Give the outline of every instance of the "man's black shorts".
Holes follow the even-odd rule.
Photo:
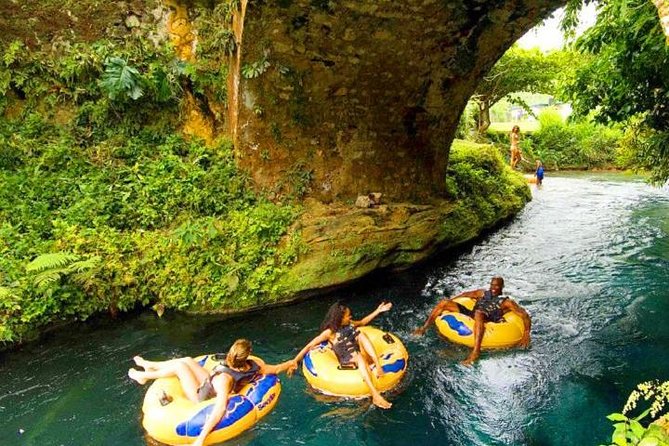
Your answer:
[[[484,314],[484,322],[493,322],[495,323],[504,321],[503,313],[501,309],[496,309],[491,312],[487,312],[484,310],[479,308]],[[461,304],[456,302],[459,308],[459,312],[474,319],[475,310],[477,310],[476,305],[473,310],[471,310]]]

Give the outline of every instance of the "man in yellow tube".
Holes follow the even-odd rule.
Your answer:
[[[474,347],[471,353],[462,363],[469,366],[480,357],[481,345],[485,331],[485,322],[498,322],[503,320],[503,314],[510,311],[516,313],[523,321],[525,330],[522,337],[517,346],[526,348],[530,342],[530,335],[531,321],[527,312],[507,296],[502,295],[505,280],[501,277],[492,277],[489,290],[481,289],[464,292],[454,297],[440,301],[435,307],[422,327],[415,330],[413,334],[423,335],[439,315],[446,311],[462,313],[474,319]],[[451,299],[459,297],[466,297],[477,301],[472,311]]]

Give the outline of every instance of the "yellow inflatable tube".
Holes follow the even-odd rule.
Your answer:
[[[185,395],[177,377],[156,379],[150,386],[145,396],[142,409],[144,415],[142,424],[149,435],[160,442],[170,445],[175,445],[192,443],[200,433],[203,426],[214,405],[214,398],[197,404],[192,403]],[[258,375],[255,379],[240,389],[239,393],[230,393],[225,414],[207,437],[205,444],[221,443],[242,433],[271,411],[276,404],[281,390],[280,381],[276,375]],[[214,354],[194,358],[206,369],[210,371],[221,362]],[[164,392],[173,400],[163,406],[161,400]]]
[[[512,312],[508,312],[504,314],[504,321],[498,323],[486,322],[484,336],[482,342],[482,349],[499,349],[513,347],[520,341],[524,333],[524,324],[521,318],[516,314]],[[474,347],[474,320],[470,317],[460,313],[448,312],[443,312],[435,321],[439,333],[450,341],[470,347]],[[457,298],[453,300],[471,310],[475,304],[475,300],[468,298]]]
[[[369,390],[362,377],[361,373],[357,368],[349,369],[342,369],[330,343],[324,343],[309,351],[304,358],[302,367],[303,373],[309,384],[315,389],[325,394],[346,397],[360,398],[370,396]],[[363,326],[358,329],[369,338],[380,361],[384,374],[378,379],[373,364],[371,368],[372,379],[377,389],[382,392],[389,390],[396,386],[405,374],[408,363],[408,354],[400,339],[393,334],[368,326]]]

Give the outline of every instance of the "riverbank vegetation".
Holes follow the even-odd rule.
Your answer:
[[[123,139],[107,138],[92,144],[76,144],[70,130],[49,124],[33,113],[25,121],[2,125],[0,130],[12,156],[4,159],[0,171],[0,266],[2,286],[0,298],[0,342],[20,341],[33,329],[59,320],[84,319],[96,312],[107,311],[113,313],[151,302],[161,307],[182,309],[251,306],[270,287],[282,264],[290,261],[290,248],[275,258],[279,240],[299,213],[299,206],[292,203],[274,203],[253,192],[245,175],[236,169],[230,144],[224,141],[214,147],[206,147],[199,141],[187,141],[178,135],[147,132]],[[29,262],[39,256],[52,253],[62,253],[34,264]],[[51,274],[51,279],[44,280],[44,273]]]
[[[629,159],[633,166],[650,172],[652,181],[661,185],[669,179],[669,47],[658,16],[658,10],[652,2],[640,0],[607,0],[601,2],[596,23],[576,41],[575,49],[586,56],[586,63],[578,70],[574,81],[565,86],[565,94],[573,104],[576,114],[580,116],[590,115],[594,120],[604,123],[623,123],[629,132],[634,144],[629,146]],[[584,0],[569,0],[565,23],[566,29],[573,29],[577,21],[577,13]]]
[[[203,101],[212,81],[195,67],[175,59],[173,48],[154,44],[138,35],[134,38],[32,48],[17,40],[3,47],[0,57],[0,342],[3,347],[30,339],[48,327],[104,313],[112,314],[151,304],[159,315],[167,309],[194,311],[240,311],[271,303],[302,290],[281,279],[306,248],[299,231],[288,231],[304,211],[302,200],[305,184],[283,184],[280,190],[257,191],[247,174],[237,168],[233,144],[225,137],[206,142],[184,136],[179,130],[186,95]],[[518,212],[530,195],[521,177],[508,171],[492,149],[455,144],[446,185],[458,216],[475,222],[461,231],[456,223],[442,230],[441,241],[460,243],[513,212]],[[351,258],[365,256],[374,262],[388,255],[378,244],[367,248],[356,246]],[[407,265],[423,254],[413,245],[399,261]],[[429,234],[420,246],[435,245]],[[355,270],[339,272],[356,279]],[[340,259],[328,251],[325,258]],[[307,288],[319,285],[299,282]],[[317,259],[319,269],[325,261]]]
[[[196,82],[174,58],[173,50],[139,38],[120,41],[103,41],[35,51],[16,41],[4,47],[0,72],[0,204],[0,345],[29,339],[40,328],[62,321],[84,319],[97,312],[115,313],[152,302],[160,312],[164,308],[237,308],[254,305],[270,288],[282,265],[292,260],[291,242],[277,255],[278,242],[301,211],[298,203],[285,199],[270,201],[252,189],[248,176],[236,168],[231,142],[222,138],[209,146],[196,139],[186,139],[176,130],[184,91]]]
[[[521,127],[522,137],[520,145],[523,158],[520,164],[521,168],[532,170],[535,165],[535,160],[540,159],[549,170],[584,169],[627,169],[632,167],[629,152],[629,140],[621,126],[613,125],[605,125],[586,120],[568,122],[556,110],[548,109],[538,114],[536,131],[522,131],[526,127]],[[508,156],[508,132],[489,132],[488,136],[503,154]]]

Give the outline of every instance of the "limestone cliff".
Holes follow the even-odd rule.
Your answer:
[[[278,195],[289,193],[294,178],[300,178],[302,191],[325,202],[351,198],[360,193],[382,191],[388,199],[424,202],[443,193],[443,180],[448,160],[448,151],[460,114],[478,81],[513,42],[566,0],[404,0],[261,0],[251,1],[141,0],[105,2],[41,0],[37,2],[4,1],[0,27],[0,42],[20,38],[34,46],[94,40],[101,37],[121,39],[140,32],[159,42],[169,34],[179,57],[185,60],[197,59],[210,34],[229,28],[233,35],[231,54],[212,62],[229,64],[225,103],[208,96],[197,100],[187,88],[184,96],[183,131],[210,140],[225,134],[235,141],[239,165],[249,172],[258,187]],[[217,21],[207,30],[196,29],[197,19],[224,2],[233,10],[230,16],[214,17]]]
[[[297,169],[308,170],[312,177],[311,194],[321,200],[329,201],[374,191],[381,191],[390,199],[420,201],[442,193],[450,146],[459,117],[478,81],[514,41],[563,2],[559,0],[508,1],[368,0],[344,1],[283,0],[252,3],[246,14],[243,60],[248,66],[266,60],[269,66],[262,75],[242,81],[238,145],[241,165],[250,171],[259,186],[272,189],[282,174]]]

